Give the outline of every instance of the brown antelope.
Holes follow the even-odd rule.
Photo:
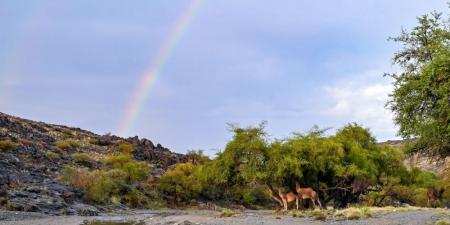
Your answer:
[[[295,199],[296,203],[296,208],[298,211],[299,207],[299,196],[292,192],[282,193],[284,192],[280,189],[282,188],[278,188],[278,193],[280,197],[281,198],[283,203],[284,209],[286,212],[288,209],[288,203],[293,202]]]
[[[436,207],[436,201],[441,199],[442,195],[444,191],[444,188],[442,188],[438,190],[435,188],[433,187],[427,190],[427,196],[428,200],[427,205],[429,207]]]
[[[309,199],[310,199],[312,203],[314,208],[316,207],[316,201],[321,208],[322,206],[318,196],[317,192],[316,192],[311,188],[303,188],[301,187],[299,182],[296,181],[296,189],[298,196],[300,200]]]

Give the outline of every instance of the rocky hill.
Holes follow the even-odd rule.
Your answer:
[[[126,139],[112,135],[99,135],[85,130],[58,125],[54,125],[24,119],[0,113],[0,209],[39,212],[56,215],[63,214],[77,214],[88,215],[97,213],[97,209],[93,206],[83,203],[83,192],[64,185],[59,179],[65,165],[78,165],[79,167],[96,168],[100,167],[104,158],[110,154],[119,151],[118,144],[123,143],[129,143],[135,146],[133,156],[136,160],[147,161],[152,165],[152,176],[157,176],[161,174],[170,166],[180,162],[184,162],[188,160],[185,155],[174,153],[159,144],[155,145],[149,140],[136,137]],[[83,155],[88,155],[89,159],[78,159]]]

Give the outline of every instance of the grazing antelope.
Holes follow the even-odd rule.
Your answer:
[[[436,207],[436,201],[441,199],[442,195],[444,191],[444,188],[442,188],[438,190],[435,188],[433,187],[427,190],[427,196],[428,200],[427,205],[429,207]]]
[[[296,189],[298,196],[300,200],[306,199],[310,199],[312,203],[314,208],[316,207],[316,201],[321,208],[322,208],[322,206],[317,193],[311,188],[302,188],[299,183],[299,182],[296,181]]]
[[[292,192],[282,193],[284,192],[280,189],[282,188],[278,188],[278,193],[280,197],[281,198],[283,203],[284,209],[286,212],[288,209],[288,203],[293,202],[295,199],[296,203],[296,208],[298,211],[299,207],[299,196]]]

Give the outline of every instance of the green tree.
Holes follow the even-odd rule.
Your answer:
[[[427,153],[433,156],[449,156],[450,151],[450,33],[448,19],[447,21],[442,18],[442,14],[434,12],[434,13],[420,17],[418,19],[419,24],[410,31],[403,30],[399,36],[389,39],[402,44],[403,48],[393,56],[393,62],[401,68],[400,72],[387,75],[393,78],[394,90],[388,103],[389,108],[395,113],[395,121],[400,127],[399,133],[405,138],[415,140],[410,150],[413,151]]]

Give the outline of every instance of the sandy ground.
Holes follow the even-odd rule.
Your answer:
[[[155,211],[151,210],[143,211],[128,211],[123,213],[105,214],[94,217],[68,216],[48,216],[36,213],[31,213],[0,211],[0,224],[5,225],[27,225],[31,224],[42,225],[80,225],[86,220],[128,221],[126,220],[143,221],[147,224],[152,225],[193,224],[216,225],[288,225],[292,224],[301,225],[311,224],[318,225],[326,224],[347,225],[395,225],[401,224],[410,225],[418,225],[433,224],[438,220],[443,219],[450,220],[450,211],[425,210],[402,212],[393,212],[385,214],[376,215],[368,219],[352,220],[344,220],[338,221],[331,219],[323,221],[318,221],[311,218],[296,218],[289,215],[281,216],[275,215],[270,211],[261,210],[257,211],[246,211],[232,217],[220,218],[220,212],[213,211],[185,210],[159,210]]]

